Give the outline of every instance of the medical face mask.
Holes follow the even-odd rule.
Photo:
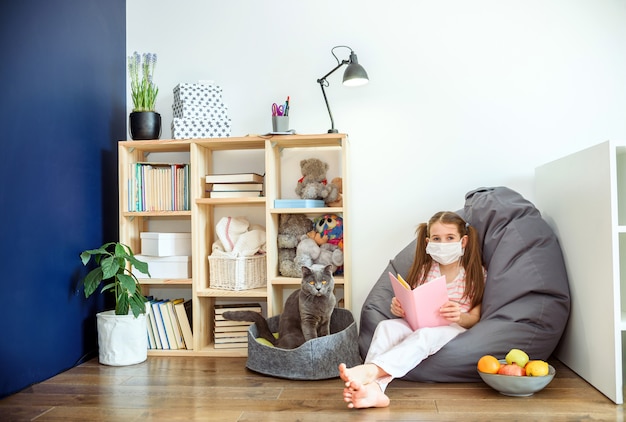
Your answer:
[[[461,245],[461,241],[457,242],[441,243],[428,242],[426,249],[426,253],[430,255],[435,261],[442,265],[447,265],[458,261],[463,255],[464,251]]]

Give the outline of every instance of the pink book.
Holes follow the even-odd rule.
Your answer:
[[[442,276],[424,284],[418,286],[412,290],[399,274],[397,279],[390,271],[389,273],[390,281],[396,297],[400,302],[405,312],[405,318],[413,330],[425,327],[433,327],[447,325],[451,323],[441,316],[439,312],[440,307],[449,300],[446,285],[446,277]]]

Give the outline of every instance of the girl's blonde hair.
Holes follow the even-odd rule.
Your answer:
[[[484,291],[485,280],[484,269],[482,263],[482,255],[477,233],[475,229],[463,220],[458,214],[448,211],[437,212],[427,223],[421,223],[416,230],[417,240],[414,260],[407,277],[407,281],[413,288],[425,282],[433,262],[432,258],[426,252],[426,247],[427,243],[426,239],[430,237],[430,229],[431,225],[437,222],[448,225],[455,225],[461,237],[467,236],[468,238],[461,261],[466,273],[466,281],[464,298],[471,298],[471,306],[473,307],[481,303]]]

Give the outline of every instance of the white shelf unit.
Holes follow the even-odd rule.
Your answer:
[[[571,313],[564,335],[555,353],[556,357],[617,404],[623,404],[624,360],[624,334],[626,330],[626,142],[607,141],[536,168],[536,204],[543,216],[556,232],[562,249],[568,274],[571,296]]]

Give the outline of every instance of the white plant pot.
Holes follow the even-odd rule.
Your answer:
[[[136,319],[132,314],[126,315],[116,315],[114,310],[102,312],[97,314],[97,325],[99,352],[99,362],[106,365],[117,366],[131,365],[143,362],[147,359],[147,332],[145,314],[140,314]]]

